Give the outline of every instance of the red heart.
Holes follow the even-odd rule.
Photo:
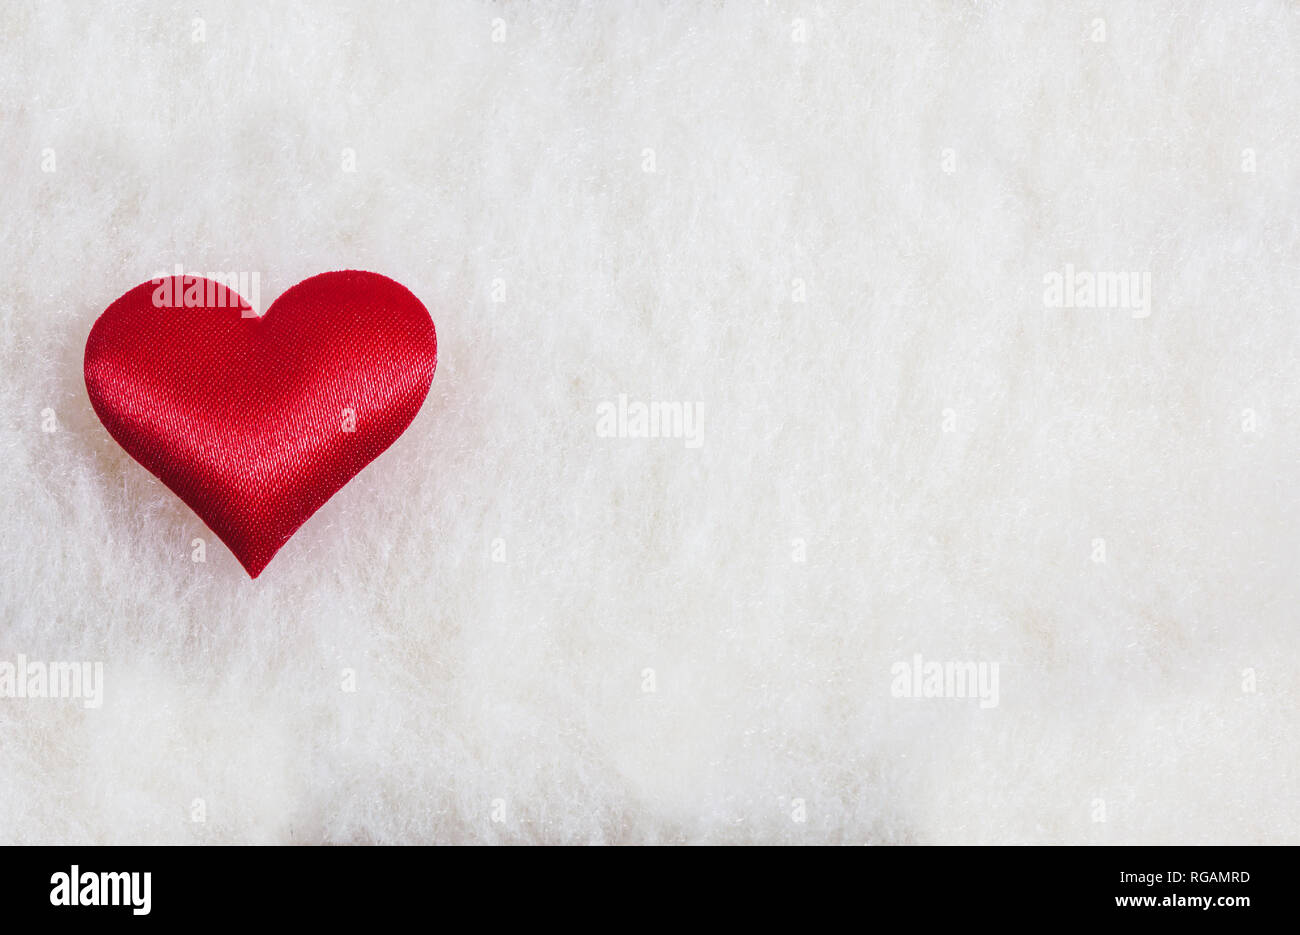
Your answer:
[[[430,388],[437,357],[435,326],[423,304],[402,285],[374,273],[341,270],[311,277],[288,290],[259,318],[238,294],[213,281],[189,275],[158,279],[135,287],[107,308],[94,324],[86,344],[84,371],[90,402],[110,434],[124,449],[190,506],[255,578],[295,531],[340,488],[398,438],[416,415]]]

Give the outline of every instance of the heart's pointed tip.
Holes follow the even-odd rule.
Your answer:
[[[279,553],[279,545],[269,550],[247,541],[230,542],[222,538],[231,554],[251,579],[255,581]]]

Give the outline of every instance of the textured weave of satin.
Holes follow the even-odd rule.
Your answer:
[[[87,340],[84,367],[87,391],[95,411],[114,440],[189,505],[255,578],[298,528],[338,490],[397,439],[414,418],[428,393],[436,366],[437,348],[434,324],[421,302],[399,283],[374,273],[343,271],[314,276],[289,289],[259,318],[242,298],[219,283],[188,276],[144,283],[119,298],[98,318]],[[185,305],[185,298],[199,297],[201,304]]]

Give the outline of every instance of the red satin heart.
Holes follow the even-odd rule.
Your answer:
[[[142,283],[107,307],[88,336],[83,365],[91,404],[114,440],[193,509],[255,578],[298,528],[339,489],[398,438],[414,418],[430,389],[437,357],[435,326],[423,304],[402,285],[374,273],[342,270],[311,277],[288,290],[259,318],[241,297],[221,284],[189,275]]]

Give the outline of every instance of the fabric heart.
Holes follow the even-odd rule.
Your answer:
[[[109,306],[95,323],[86,342],[84,377],[91,404],[113,439],[191,507],[255,578],[298,528],[337,491],[398,438],[415,417],[428,393],[436,366],[437,347],[434,323],[413,293],[391,279],[369,272],[339,271],[311,277],[288,290],[259,318],[241,296],[217,282],[190,275],[161,278],[135,287]]]

